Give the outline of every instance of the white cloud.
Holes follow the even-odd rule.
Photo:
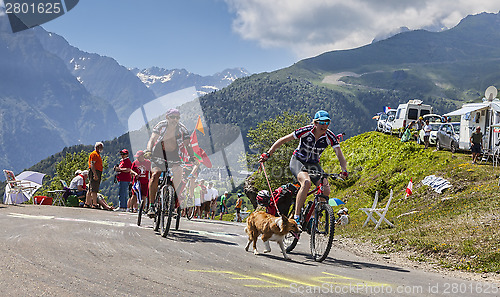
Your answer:
[[[225,0],[235,17],[233,21],[233,30],[244,39],[257,41],[264,48],[278,47],[291,49],[299,59],[317,55],[326,51],[354,48],[370,43],[377,35],[386,34],[400,27],[407,27],[411,29],[453,27],[464,17],[471,14],[476,14],[484,11],[496,13],[500,10],[500,3],[496,0],[421,0],[417,1],[411,0],[306,0]]]

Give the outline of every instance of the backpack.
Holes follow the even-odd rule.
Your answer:
[[[299,185],[289,183],[284,185],[283,185],[272,192],[272,198],[268,190],[262,190],[258,192],[256,200],[257,200],[258,204],[266,207],[266,212],[270,214],[275,216],[279,216],[278,212],[276,208],[278,208],[279,212],[283,215],[287,216],[289,212],[291,206],[299,189]]]

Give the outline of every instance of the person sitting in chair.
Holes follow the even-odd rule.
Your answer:
[[[88,177],[88,170],[80,171],[82,170],[79,170],[75,171],[75,176],[71,181],[69,187],[71,189],[73,194],[78,196],[79,199],[85,198],[87,190],[86,181]]]

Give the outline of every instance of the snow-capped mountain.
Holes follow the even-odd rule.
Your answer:
[[[130,69],[148,88],[154,92],[156,96],[160,96],[185,88],[195,86],[199,95],[201,96],[206,94],[223,88],[229,85],[238,78],[248,76],[250,73],[243,68],[238,68],[228,69],[210,76],[202,76],[197,74],[191,73],[184,69],[174,69],[170,70],[157,67],[153,67],[141,70],[136,68]]]

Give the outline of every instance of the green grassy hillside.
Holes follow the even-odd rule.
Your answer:
[[[352,174],[349,180],[344,182],[335,182],[330,196],[342,199],[350,211],[350,224],[344,228],[337,228],[336,234],[374,243],[381,247],[377,252],[388,253],[403,250],[417,252],[413,260],[437,263],[443,267],[481,272],[500,272],[500,233],[498,226],[500,219],[500,193],[498,185],[498,174],[500,170],[490,164],[472,165],[470,154],[466,153],[452,154],[448,151],[435,151],[434,148],[425,149],[413,142],[403,143],[397,138],[374,132],[369,132],[351,138],[340,144],[348,162]],[[387,217],[396,226],[390,229],[385,223],[378,230],[374,230],[374,223],[369,223],[367,227],[362,228],[366,215],[358,208],[371,206],[375,191],[381,191],[378,207],[384,207],[389,197],[390,188],[395,192]],[[420,182],[428,175],[435,175],[446,179],[453,185],[439,194]],[[326,171],[339,172],[338,162],[332,150],[325,152],[322,160]],[[413,194],[405,199],[404,192],[411,177],[413,181]]]

